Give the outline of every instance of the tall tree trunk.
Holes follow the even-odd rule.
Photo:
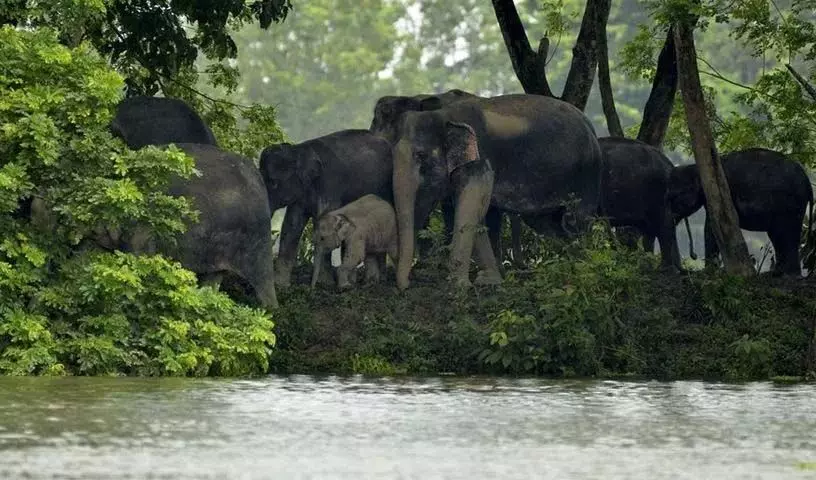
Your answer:
[[[598,51],[598,75],[599,87],[603,111],[606,119],[608,129],[610,136],[617,137],[624,137],[623,129],[616,109],[610,75],[607,36],[607,26],[610,7],[604,11],[599,12],[602,21],[598,33],[597,45]]]
[[[737,213],[733,204],[729,186],[717,154],[705,106],[698,68],[693,32],[695,22],[685,20],[677,23],[674,27],[674,37],[680,86],[683,98],[694,154],[706,200],[706,214],[711,218],[714,236],[722,254],[724,266],[727,272],[740,275],[750,275],[753,271],[746,244],[739,227]]]
[[[502,32],[503,38],[517,76],[526,93],[543,95],[554,97],[546,76],[545,67],[549,45],[548,37],[541,38],[537,52],[533,51],[513,0],[492,0],[495,14]],[[601,28],[605,28],[612,0],[588,0],[585,9],[580,31],[573,50],[573,59],[561,99],[570,103],[583,111],[590,94],[598,61],[597,42]]]
[[[674,34],[674,27],[669,27],[664,45],[658,58],[658,63],[650,94],[644,109],[644,113],[637,139],[661,149],[673,110],[674,101],[678,83],[678,76]]]

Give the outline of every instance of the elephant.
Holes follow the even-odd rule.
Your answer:
[[[396,283],[401,290],[407,288],[413,260],[415,239],[414,228],[415,218],[425,219],[438,200],[452,194],[456,200],[453,237],[449,264],[454,283],[469,286],[468,265],[474,247],[482,270],[477,278],[478,283],[499,283],[501,279],[487,235],[477,231],[489,206],[522,215],[526,223],[536,229],[566,235],[585,231],[598,209],[603,158],[594,128],[580,110],[564,101],[539,95],[513,94],[495,97],[466,99],[432,111],[406,111],[400,118],[398,138],[393,147],[393,186],[400,244]]]
[[[452,89],[440,94],[421,94],[413,96],[385,96],[378,99],[375,106],[370,130],[375,133],[389,140],[393,145],[398,139],[398,129],[401,116],[405,113],[411,111],[430,111],[437,110],[462,100],[481,99],[484,98],[458,89]],[[501,264],[502,258],[502,250],[500,244],[502,221],[502,212],[494,207],[489,207],[485,220],[494,253]],[[451,242],[454,219],[454,205],[453,198],[449,196],[441,200],[441,209],[445,226],[445,236],[447,241]],[[522,261],[519,217],[511,214],[512,246],[514,259],[518,264]],[[421,253],[430,248],[420,239],[417,244]],[[416,222],[427,228],[427,219]]]
[[[655,236],[660,244],[662,266],[680,269],[680,259],[675,230],[675,222],[667,197],[670,176],[675,167],[669,159],[658,149],[641,141],[617,137],[604,137],[598,139],[604,158],[601,207],[598,212],[609,219],[610,225],[617,229],[628,228],[644,236],[644,248],[653,252],[653,243]]]
[[[185,179],[173,178],[166,192],[169,196],[185,196],[199,213],[199,221],[187,226],[187,230],[173,241],[157,240],[145,225],[128,225],[125,229],[100,227],[81,241],[80,248],[99,247],[106,250],[117,250],[141,254],[161,253],[180,262],[182,266],[196,273],[201,283],[218,285],[224,273],[234,274],[251,285],[260,304],[267,308],[278,308],[278,303],[274,283],[271,229],[271,215],[262,178],[253,160],[224,151],[212,145],[177,142],[176,146],[195,159],[195,168],[203,174]],[[38,198],[32,205],[32,223],[43,229],[57,228],[56,220],[50,208]]]
[[[138,149],[148,145],[160,145],[174,143],[192,143],[218,145],[215,137],[210,128],[194,110],[182,100],[163,97],[135,96],[123,100],[118,106],[114,117],[109,127],[112,134],[120,138],[132,149]]]
[[[762,148],[753,148],[727,153],[721,157],[721,164],[730,188],[731,197],[737,213],[740,228],[751,231],[766,231],[775,250],[776,260],[772,275],[801,275],[799,251],[803,217],[809,204],[810,212],[808,225],[812,225],[813,205],[813,193],[810,181],[803,167],[780,152]],[[672,172],[668,198],[675,218],[686,218],[704,206],[706,201],[697,165],[692,164],[678,167]],[[714,237],[710,216],[707,216],[704,229],[705,257],[707,266],[713,266],[718,259],[719,249]]]
[[[367,280],[372,283],[378,283],[386,265],[382,254],[387,254],[395,264],[398,260],[398,239],[395,213],[392,204],[375,195],[368,194],[340,208],[321,215],[316,223],[314,234],[315,256],[339,247],[343,244],[343,256],[342,263],[337,270],[337,278],[338,288],[342,290],[350,287],[349,273],[358,266],[361,261],[365,261]],[[315,261],[311,287],[316,285],[320,272],[321,262]]]
[[[336,132],[297,144],[282,144],[270,146],[263,150],[260,159],[260,169],[266,185],[269,203],[272,211],[287,207],[281,231],[276,280],[280,286],[288,286],[297,253],[297,248],[303,231],[308,220],[318,218],[324,213],[341,207],[367,194],[375,194],[391,202],[392,196],[392,174],[391,145],[381,137],[363,129],[350,129]],[[328,258],[314,260],[327,263]]]

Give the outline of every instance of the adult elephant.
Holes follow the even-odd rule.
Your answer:
[[[439,94],[421,94],[413,96],[385,96],[378,99],[375,106],[370,130],[386,139],[394,145],[399,139],[399,125],[402,115],[410,111],[433,111],[463,100],[485,99],[459,89],[452,89]],[[485,217],[485,222],[494,252],[500,264],[502,260],[502,249],[500,244],[502,221],[502,211],[495,207],[490,206]],[[441,209],[445,226],[445,235],[447,242],[451,241],[452,237],[454,218],[454,200],[450,195],[441,200]],[[516,262],[521,262],[520,222],[518,216],[512,215],[511,220],[513,257]],[[424,245],[421,238],[418,242],[420,253],[429,249],[429,245]],[[422,228],[427,227],[428,219],[418,221]]]
[[[457,284],[470,284],[467,268],[475,241],[484,274],[480,279],[484,283],[495,283],[498,274],[492,249],[486,252],[474,227],[482,223],[482,203],[507,211],[522,214],[536,230],[565,231],[568,222],[581,231],[587,225],[589,217],[595,214],[599,205],[602,156],[594,129],[582,112],[566,102],[538,95],[514,94],[488,98],[465,99],[435,110],[406,112],[401,116],[394,151],[393,185],[400,243],[397,282],[399,289],[407,289],[413,259],[415,239],[414,226],[415,218],[424,219],[439,200],[452,193],[455,199],[455,219],[450,261],[452,277]]]
[[[146,227],[134,225],[126,230],[100,228],[93,236],[84,240],[85,244],[91,243],[106,249],[134,252],[138,254],[159,252],[177,260],[186,268],[194,272],[202,282],[219,284],[224,273],[236,275],[250,284],[260,304],[265,307],[276,308],[278,304],[274,283],[273,257],[271,235],[271,215],[262,178],[253,160],[224,151],[213,145],[185,143],[175,145],[195,159],[195,168],[203,174],[186,179],[174,178],[166,192],[172,196],[184,196],[190,200],[194,209],[199,210],[199,221],[189,224],[186,231],[173,242],[157,241]],[[56,228],[51,211],[40,201],[34,203],[32,218],[40,228]]]
[[[813,191],[810,181],[803,167],[780,152],[761,148],[754,148],[732,152],[721,157],[722,166],[729,186],[741,229],[767,232],[775,251],[776,261],[773,271],[773,275],[801,275],[799,249],[803,220],[808,204],[811,208],[808,225],[812,224]],[[693,164],[679,167],[673,171],[670,182],[669,201],[676,218],[686,218],[705,205],[705,198],[697,166]],[[710,217],[707,215],[704,229],[705,253],[706,265],[712,265],[718,260],[719,250],[714,237]]]
[[[619,229],[631,229],[643,238],[644,247],[649,251],[653,251],[653,242],[656,237],[661,249],[662,266],[680,269],[680,259],[675,230],[675,221],[667,197],[670,176],[675,167],[672,163],[659,149],[637,140],[615,137],[598,138],[604,157],[602,188],[601,214],[609,218],[610,225]]]
[[[269,203],[273,212],[283,207],[287,208],[281,229],[276,281],[283,286],[290,285],[291,272],[297,256],[297,249],[304,227],[309,219],[317,219],[324,213],[341,207],[367,194],[375,194],[391,202],[392,196],[392,170],[391,145],[384,139],[367,130],[351,129],[336,132],[297,144],[281,144],[268,147],[261,154],[260,169],[266,185]],[[330,252],[321,260],[325,262],[330,261]]]
[[[182,142],[217,145],[216,139],[211,130],[195,110],[183,101],[175,98],[140,96],[135,96],[123,100],[117,107],[115,115],[110,126],[112,134],[119,137],[132,149],[138,149],[148,145],[159,145]]]

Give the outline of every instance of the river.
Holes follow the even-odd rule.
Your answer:
[[[386,379],[292,376],[254,380],[71,378],[0,378],[0,478],[5,479],[360,479],[706,479],[816,478],[816,385],[777,385],[770,383],[726,384],[695,382],[562,381],[473,378]]]

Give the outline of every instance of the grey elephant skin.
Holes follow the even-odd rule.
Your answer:
[[[801,275],[799,249],[803,219],[809,204],[811,207],[809,225],[812,224],[812,213],[813,193],[811,184],[803,167],[780,152],[759,148],[730,152],[720,158],[729,186],[741,229],[767,232],[774,249],[776,258],[773,275]],[[688,217],[705,205],[705,198],[697,166],[693,164],[678,167],[673,171],[670,183],[669,202],[676,218]],[[707,215],[704,234],[706,265],[717,264],[719,253],[709,218]]]
[[[216,146],[178,142],[177,146],[195,159],[195,165],[202,175],[173,181],[168,190],[169,195],[187,197],[199,214],[199,221],[188,225],[187,231],[179,237],[175,245],[160,243],[155,245],[155,249],[176,259],[186,268],[196,273],[203,282],[219,282],[223,273],[234,274],[251,285],[260,304],[268,308],[277,308],[278,304],[274,283],[273,256],[271,230],[271,212],[267,202],[265,185],[257,168],[252,160],[220,149]],[[131,249],[137,252],[151,250],[144,242],[131,242]]]
[[[273,212],[283,207],[287,208],[281,231],[276,280],[279,285],[289,285],[292,270],[296,258],[298,244],[308,220],[317,218],[324,213],[341,207],[367,194],[375,194],[389,201],[392,197],[392,171],[391,146],[386,140],[366,130],[351,129],[337,132],[294,145],[283,144],[267,147],[261,154],[260,167],[267,189],[269,203]],[[325,257],[321,261],[328,263]]]
[[[452,193],[456,199],[451,265],[455,282],[462,284],[469,283],[462,265],[468,261],[475,241],[480,266],[491,281],[496,269],[492,248],[482,254],[481,239],[475,238],[475,232],[462,232],[461,227],[482,224],[481,197],[486,196],[488,204],[503,211],[521,214],[527,224],[540,232],[563,233],[571,218],[576,231],[582,231],[599,206],[602,156],[594,129],[582,112],[566,102],[543,96],[519,94],[461,100],[433,111],[410,111],[401,115],[394,151],[394,197],[400,236],[400,259],[397,271],[397,285],[406,289],[414,252],[414,221],[427,217],[436,202]],[[451,151],[457,157],[462,144],[448,141],[456,125],[465,125],[473,131],[480,159],[492,166],[494,185],[489,189],[486,169],[470,167],[457,175],[450,161]]]
[[[314,235],[314,243],[317,255],[330,251],[343,245],[343,255],[342,262],[337,271],[338,287],[342,290],[350,287],[349,273],[358,266],[361,261],[365,261],[367,280],[372,283],[378,283],[385,268],[385,253],[389,256],[395,264],[398,260],[398,240],[396,220],[394,209],[390,203],[375,195],[368,194],[340,208],[324,214],[317,220]],[[312,287],[317,283],[322,262],[315,262]]]
[[[138,149],[148,145],[160,145],[185,142],[190,143],[217,145],[215,137],[211,130],[198,113],[182,100],[172,98],[160,97],[135,96],[123,100],[118,106],[110,127],[112,134],[119,137],[132,149]]]
[[[268,206],[265,187],[257,168],[250,159],[224,151],[212,145],[178,143],[177,146],[195,159],[195,167],[201,174],[187,179],[173,178],[166,194],[186,197],[199,212],[199,221],[188,224],[185,232],[176,238],[175,242],[157,240],[146,226],[130,225],[125,229],[100,228],[82,242],[81,249],[91,245],[110,250],[118,250],[141,254],[161,253],[178,261],[186,268],[196,273],[202,283],[219,283],[224,273],[231,273],[249,283],[261,305],[268,308],[277,308],[278,304],[274,283],[273,258],[271,235],[271,213]],[[41,229],[53,229],[57,226],[49,208],[41,201],[34,201],[32,209],[32,221]]]
[[[463,100],[480,99],[485,98],[457,89],[452,89],[438,94],[420,94],[413,96],[386,96],[379,98],[375,106],[370,130],[375,133],[384,137],[393,144],[398,141],[399,125],[403,114],[410,111],[433,111]],[[485,224],[497,259],[501,264],[502,250],[500,244],[503,212],[495,207],[490,206],[485,217]],[[441,210],[445,227],[445,238],[447,242],[451,242],[454,219],[454,199],[450,195],[441,200]],[[520,224],[518,216],[512,215],[511,220],[514,260],[521,262]],[[430,250],[430,242],[418,238],[417,245],[421,257],[423,252]],[[415,220],[418,227],[422,229],[427,227],[429,218]]]
[[[604,157],[604,166],[602,182],[602,197],[600,213],[609,219],[610,225],[619,229],[629,229],[644,238],[644,246],[648,251],[653,251],[653,242],[656,237],[660,246],[663,267],[681,268],[673,215],[667,198],[670,176],[675,167],[672,163],[659,149],[637,140],[614,137],[598,138]]]

